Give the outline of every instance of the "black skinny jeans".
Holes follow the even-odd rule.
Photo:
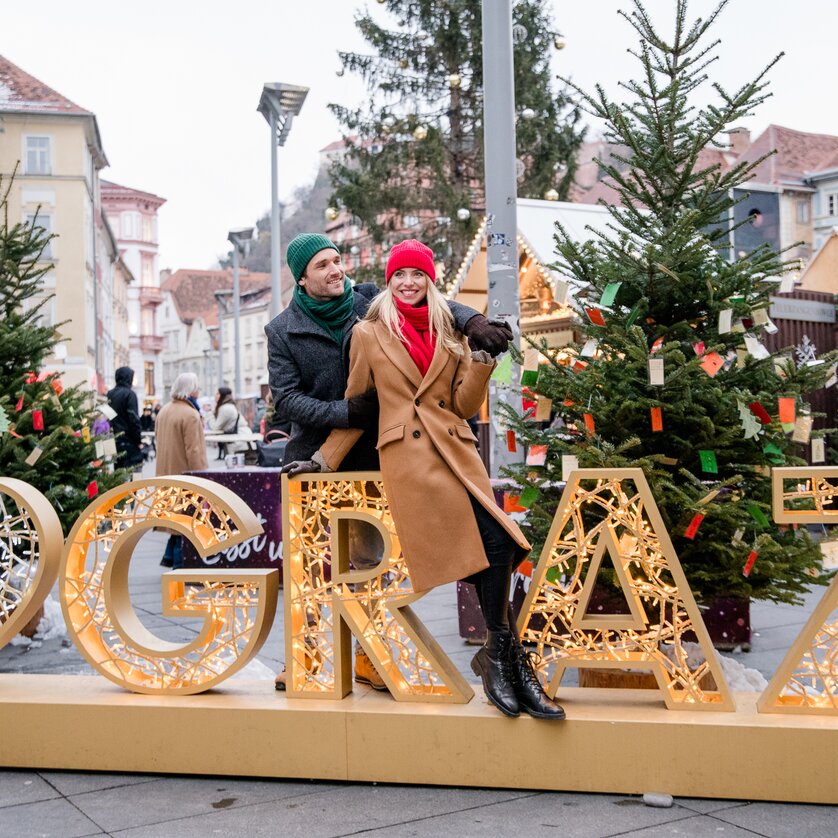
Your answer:
[[[474,584],[488,630],[494,632],[502,632],[508,630],[510,626],[508,613],[510,583],[516,551],[515,542],[507,532],[473,496],[469,495],[478,528],[489,565],[486,569],[469,577],[465,581]]]

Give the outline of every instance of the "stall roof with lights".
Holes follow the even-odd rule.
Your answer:
[[[813,257],[800,277],[799,286],[800,290],[826,292],[838,295],[838,227],[834,227],[822,245]]]
[[[560,274],[546,266],[556,261],[554,236],[557,221],[563,226],[570,237],[579,242],[589,241],[599,232],[604,232],[612,217],[604,206],[526,199],[517,199],[519,266],[519,279],[522,331],[544,333],[558,329],[566,333],[574,316],[573,310],[565,304],[565,296],[559,288]],[[483,219],[452,284],[448,296],[485,314],[488,306],[486,252],[485,245],[486,223]]]

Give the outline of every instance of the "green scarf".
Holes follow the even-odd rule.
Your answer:
[[[319,301],[307,295],[298,284],[295,288],[293,296],[294,300],[306,316],[326,330],[337,345],[341,345],[344,327],[354,311],[354,293],[349,279],[345,278],[343,296],[323,301]]]

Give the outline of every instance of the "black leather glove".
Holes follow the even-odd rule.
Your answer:
[[[304,473],[315,472],[321,472],[320,464],[314,460],[291,461],[282,466],[281,472],[291,477]]]
[[[477,314],[467,321],[464,328],[464,333],[468,340],[471,350],[484,350],[494,357],[506,351],[510,342],[513,338],[513,332],[507,323],[499,320],[487,320],[483,315]]]
[[[377,392],[373,389],[363,394],[348,399],[348,427],[369,430],[377,427],[379,411]]]

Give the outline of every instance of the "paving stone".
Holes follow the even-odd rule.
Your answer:
[[[95,836],[103,834],[103,830],[65,799],[59,799],[27,804],[4,809],[0,821],[0,838],[81,838],[85,836]]]
[[[679,836],[683,838],[708,838],[712,836],[720,838],[753,838],[756,833],[719,821],[714,817],[702,815],[697,815],[666,823],[627,832],[611,833],[615,836],[618,835],[622,838],[664,838],[664,836]]]
[[[60,796],[58,792],[34,772],[18,771],[0,769],[0,807],[12,806],[46,800]],[[6,820],[9,815],[2,815],[0,821]]]
[[[37,773],[46,781],[53,786],[63,795],[67,796],[91,792],[100,791],[111,788],[145,783],[160,779],[159,775],[135,774],[118,774],[99,772],[66,772],[41,770]]]
[[[323,794],[331,785],[322,783],[224,778],[211,779],[187,777],[163,777],[149,782],[122,786],[89,793],[67,795],[73,803],[107,832],[111,832],[209,813],[226,809],[238,809],[258,803],[315,793]]]
[[[838,806],[772,803],[757,802],[746,806],[728,809],[714,814],[715,818],[771,838],[835,838],[838,834]]]
[[[485,806],[522,796],[527,793],[465,789],[447,789],[354,784],[337,787],[327,792],[305,795],[216,813],[119,832],[120,838],[168,838],[173,835],[183,838],[196,836],[243,834],[251,838],[266,836],[304,836],[308,838],[328,838],[332,836],[352,835],[370,827],[379,828],[379,835],[389,835],[393,825],[409,820]],[[484,833],[484,838],[497,833]]]

